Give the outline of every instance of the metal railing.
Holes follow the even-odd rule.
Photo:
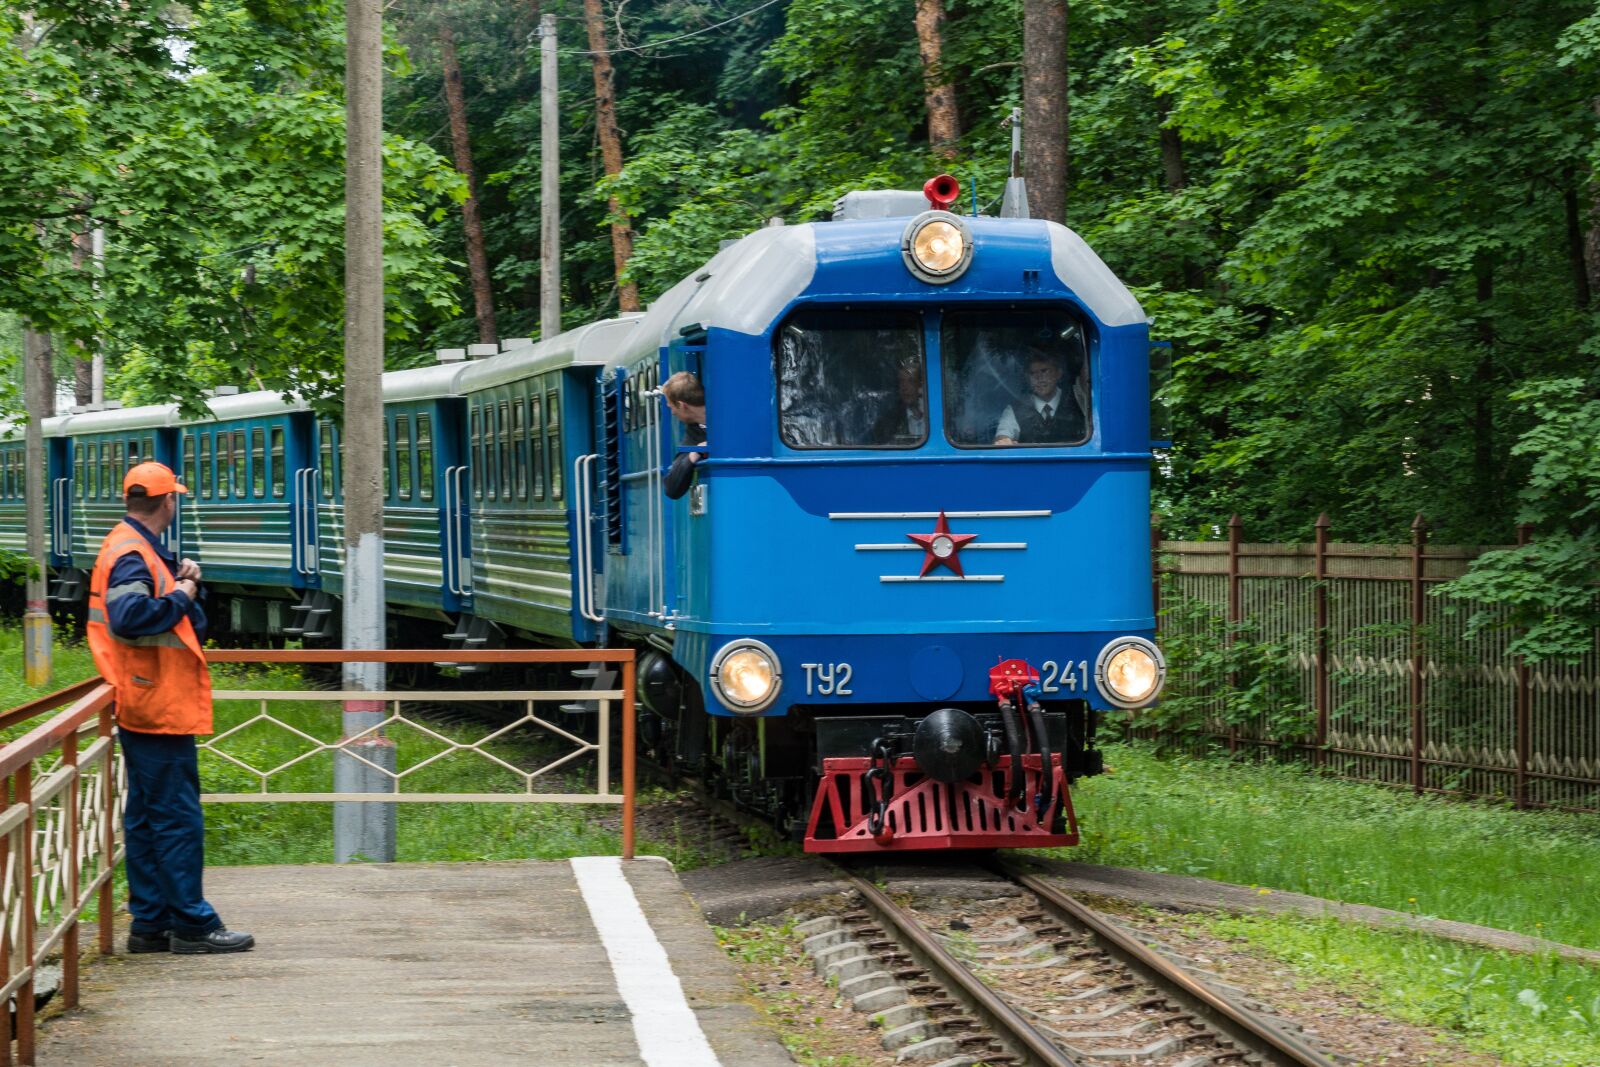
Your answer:
[[[62,707],[60,711],[0,748],[0,980],[0,1065],[13,1063],[11,1039],[16,1038],[16,1062],[33,1065],[35,1052],[35,983],[41,962],[60,953],[60,999],[69,1010],[79,1005],[81,956],[80,921],[92,904],[95,909],[100,954],[113,951],[113,874],[122,854],[119,812],[122,793],[121,758],[112,736],[112,689],[97,677],[0,714],[0,730],[18,727]],[[15,998],[15,1035],[5,1004]]]
[[[1414,791],[1506,798],[1518,806],[1600,810],[1600,645],[1577,664],[1530,664],[1508,652],[1511,630],[1492,630],[1467,638],[1466,619],[1476,608],[1435,592],[1491,547],[1432,545],[1425,521],[1418,515],[1410,544],[1335,543],[1327,517],[1319,518],[1312,543],[1248,543],[1237,516],[1227,525],[1227,541],[1163,541],[1158,527],[1151,532],[1157,608],[1165,595],[1204,604],[1230,641],[1245,627],[1253,639],[1285,648],[1295,700],[1305,708],[1309,728],[1304,736],[1277,736],[1267,721],[1225,715],[1229,684],[1186,676],[1184,663],[1174,663],[1167,687],[1209,700],[1216,710],[1212,731],[1234,751],[1273,749],[1298,752],[1340,777],[1408,787]],[[1170,635],[1195,622],[1162,612],[1158,627]],[[1529,542],[1531,529],[1518,529],[1519,545]]]
[[[614,688],[373,690],[365,691],[318,689],[215,689],[214,701],[255,701],[259,711],[200,743],[199,748],[255,777],[258,788],[249,792],[202,793],[203,803],[364,802],[405,803],[513,803],[614,804],[622,807],[622,848],[624,859],[634,857],[635,766],[634,652],[630,649],[506,650],[208,650],[209,662],[295,665],[363,662],[513,666],[539,664],[587,668],[596,663],[620,666],[620,684]],[[391,781],[394,792],[373,793],[273,790],[273,780],[314,759],[327,754],[355,760]],[[519,790],[499,792],[407,791],[406,786],[420,772],[458,753],[478,756],[521,782]],[[322,740],[274,714],[273,705],[285,702],[327,702],[330,724],[336,723],[345,703],[359,704],[360,711],[387,710],[385,719],[363,732],[334,741]],[[445,703],[492,704],[516,709],[476,740],[465,741],[442,732],[417,706]],[[227,741],[260,726],[283,731],[307,747],[296,756],[265,767],[229,751]],[[363,754],[363,747],[383,741],[388,733],[401,727],[428,737],[440,750],[403,768],[391,769]],[[514,765],[492,747],[518,731],[538,731],[565,748],[533,766]],[[540,714],[540,704],[588,702],[595,704],[595,739],[587,739]],[[595,789],[585,792],[540,787],[590,758],[594,759]],[[620,793],[612,779],[612,707],[621,707]]]

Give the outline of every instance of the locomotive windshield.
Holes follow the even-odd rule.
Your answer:
[[[945,314],[940,333],[946,432],[951,443],[962,448],[1078,445],[1088,440],[1092,431],[1089,362],[1082,324],[1073,314],[1061,310],[956,312]]]
[[[797,449],[856,448],[910,449],[925,443],[928,431],[926,376],[919,316],[909,313],[863,313],[816,310],[799,312],[784,325],[777,339],[775,355],[781,437],[786,444]]]

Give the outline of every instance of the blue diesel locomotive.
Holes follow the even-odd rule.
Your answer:
[[[1150,405],[1148,323],[1137,301],[1074,232],[1043,220],[954,215],[955,182],[942,178],[923,191],[850,193],[827,223],[767,227],[734,242],[640,313],[589,324],[541,342],[509,341],[495,354],[386,375],[386,584],[396,647],[633,646],[638,650],[640,738],[656,761],[708,779],[821,852],[1010,847],[1076,843],[1069,782],[1102,769],[1094,732],[1103,713],[1154,702],[1165,671],[1153,634],[1149,540]],[[205,565],[221,642],[272,637],[336,644],[341,575],[339,427],[273,393],[212,398],[210,419],[195,422],[166,407],[74,414],[47,422],[55,596],[63,607],[82,599],[94,546],[118,514],[115,488],[126,465],[151,456],[170,463],[193,490],[169,536]],[[662,384],[685,371],[704,389],[705,423],[690,437],[663,400]],[[676,456],[700,455],[687,495],[670,500],[662,480]],[[594,689],[613,685],[599,665],[579,674]]]

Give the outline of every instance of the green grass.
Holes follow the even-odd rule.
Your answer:
[[[1124,744],[1108,748],[1107,761],[1115,772],[1078,783],[1073,795],[1084,844],[1057,853],[1074,860],[1198,876],[1487,925],[1592,948],[1600,944],[1600,816],[1514,811],[1507,807],[1414,796],[1380,787],[1325,778],[1295,766],[1238,764],[1220,759],[1156,757],[1145,747]]]
[[[24,683],[24,662],[22,632],[19,623],[9,622],[0,626],[0,712],[91,677],[97,674],[87,646],[80,642],[68,641],[58,627],[52,645],[52,677],[44,686],[30,687]]]
[[[1414,934],[1355,927],[1328,919],[1257,915],[1241,917],[1209,917],[1190,920],[1211,934],[1247,942],[1261,952],[1292,965],[1296,971],[1334,984],[1398,1019],[1451,1031],[1472,1048],[1524,1067],[1592,1067],[1600,1062],[1600,971],[1551,956],[1527,956],[1487,950]]]

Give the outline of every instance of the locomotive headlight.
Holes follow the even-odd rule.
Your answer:
[[[759,712],[775,701],[781,685],[781,671],[778,658],[772,649],[758,641],[740,640],[724,646],[713,659],[710,670],[710,679],[713,690],[720,702],[731,711],[740,714]]]
[[[1154,701],[1162,686],[1165,673],[1164,659],[1157,646],[1144,638],[1128,636],[1118,638],[1107,644],[1097,658],[1095,669],[1096,684],[1103,696],[1115,706],[1125,708],[1142,707]]]
[[[919,279],[936,284],[948,283],[959,277],[970,264],[972,256],[972,241],[965,222],[958,216],[946,211],[930,211],[918,216],[907,226],[902,239],[902,254],[908,268]]]

